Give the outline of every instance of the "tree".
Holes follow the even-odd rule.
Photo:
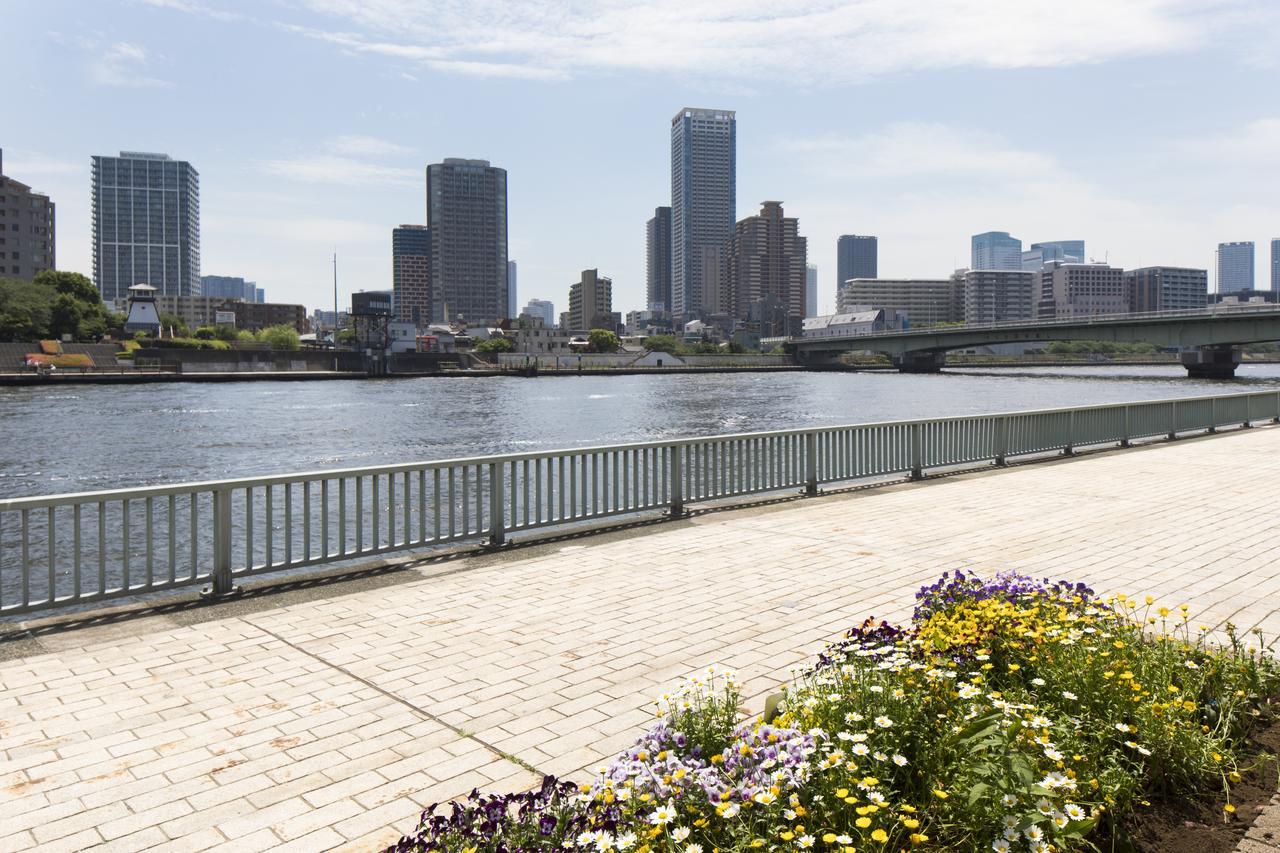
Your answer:
[[[511,339],[504,337],[492,337],[483,341],[476,345],[475,352],[485,354],[492,353],[509,353],[515,351],[515,344]]]
[[[293,326],[286,324],[279,324],[262,328],[255,337],[258,341],[268,343],[273,350],[297,350],[300,346],[300,335]]]
[[[159,318],[162,327],[166,329],[172,329],[174,334],[178,336],[187,336],[189,332],[188,324],[180,317],[172,314],[161,314]]]
[[[103,305],[101,295],[90,279],[81,274],[67,271],[43,270],[35,275],[33,283],[49,286],[58,293],[68,295],[80,302],[92,305]]]
[[[25,282],[16,279],[0,278],[0,340],[29,342],[49,336],[51,307],[56,294],[52,286],[46,283]]]
[[[595,353],[612,353],[617,351],[621,345],[619,338],[613,331],[598,328],[589,330],[588,335],[588,351]]]
[[[678,354],[682,349],[682,344],[673,334],[656,334],[645,336],[643,344],[647,352],[664,352],[674,355]]]
[[[80,337],[81,325],[85,317],[86,305],[66,292],[58,294],[54,299],[50,309],[50,323],[49,327],[50,335],[55,338],[62,338],[65,334],[75,338]]]

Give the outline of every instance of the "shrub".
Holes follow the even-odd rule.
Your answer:
[[[515,344],[511,339],[504,337],[493,337],[480,342],[476,345],[475,350],[478,353],[509,353],[515,351]]]
[[[592,849],[597,850],[836,850],[1069,851],[1091,849],[1102,832],[1120,833],[1119,822],[1147,797],[1184,797],[1216,786],[1230,795],[1241,740],[1258,718],[1268,716],[1280,683],[1276,662],[1229,630],[1225,644],[1210,644],[1207,628],[1191,629],[1185,605],[1173,611],[1121,596],[1103,600],[1081,584],[1039,582],[1012,573],[985,580],[958,573],[920,591],[911,624],[902,627],[869,620],[829,646],[762,719],[737,722],[739,694],[731,673],[710,670],[659,701],[659,721],[573,798],[556,779],[546,779],[536,808],[474,794],[448,821],[426,812],[416,835],[401,840],[398,850]]]
[[[273,350],[298,350],[300,346],[300,335],[293,326],[285,324],[279,324],[266,327],[258,331],[255,337],[258,341],[268,343]]]

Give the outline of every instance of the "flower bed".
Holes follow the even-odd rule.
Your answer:
[[[417,832],[392,849],[465,851],[510,850],[680,851],[811,850],[819,851],[950,850],[1041,853],[1089,849],[1101,839],[1125,843],[1125,818],[1152,802],[1216,792],[1225,797],[1222,820],[1233,820],[1232,786],[1240,780],[1243,738],[1273,714],[1272,700],[1280,691],[1280,669],[1260,644],[1229,629],[1224,644],[1207,643],[1207,627],[1189,625],[1186,606],[1172,610],[1120,596],[1103,601],[1081,584],[1037,582],[1014,574],[986,580],[957,573],[921,590],[910,626],[867,621],[831,647],[758,719],[741,722],[733,674],[711,668],[659,702],[658,721],[587,786],[547,778],[538,792],[472,796],[446,813],[425,812]]]

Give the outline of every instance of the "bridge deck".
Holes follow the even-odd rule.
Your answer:
[[[121,848],[366,849],[410,830],[422,805],[482,788],[523,787],[535,777],[504,754],[546,773],[579,773],[627,744],[647,720],[650,698],[683,674],[714,661],[737,668],[746,679],[753,707],[823,642],[868,615],[905,617],[915,589],[945,569],[1016,570],[1085,580],[1102,589],[1150,592],[1171,603],[1189,602],[1197,620],[1280,632],[1280,515],[1269,511],[1280,475],[1280,428],[1266,427],[1229,435],[694,517],[689,521],[450,562],[357,581],[0,643],[0,654],[25,653],[0,665],[0,848],[72,849],[107,841]]]

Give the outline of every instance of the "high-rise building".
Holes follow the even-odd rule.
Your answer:
[[[734,234],[727,247],[724,274],[719,296],[720,312],[746,321],[761,315],[760,303],[773,303],[766,313],[779,314],[784,318],[772,324],[788,327],[760,333],[766,336],[785,334],[799,333],[805,313],[807,266],[807,240],[798,234],[798,219],[785,216],[781,201],[764,201],[759,214],[742,219],[736,225]]]
[[[1041,288],[1037,309],[1037,319],[1067,319],[1086,316],[1124,313],[1129,310],[1124,271],[1105,264],[1079,264],[1054,261],[1048,263],[1040,274]]]
[[[965,272],[964,300],[965,304],[964,319],[965,324],[1012,322],[1035,319],[1036,305],[1039,294],[1037,275],[1031,271],[1013,270],[970,270]]]
[[[1255,275],[1255,246],[1253,241],[1218,243],[1217,253],[1216,290],[1221,294],[1254,289]]]
[[[646,224],[646,285],[648,310],[658,312],[670,311],[672,300],[672,207],[658,207]]]
[[[555,314],[554,305],[551,301],[533,298],[528,303],[521,313],[533,317],[539,318],[547,328],[551,328],[555,326]]]
[[[850,235],[841,235],[837,242],[837,291],[848,281],[855,278],[871,279],[878,277],[878,242],[876,236]]]
[[[403,224],[393,230],[392,236],[393,250],[393,291],[397,320],[424,327],[432,321],[430,278],[431,238],[429,227],[421,225]]]
[[[1022,269],[1028,271],[1039,272],[1045,264],[1054,261],[1059,261],[1071,263],[1084,263],[1085,241],[1081,240],[1069,240],[1040,243],[1033,243],[1029,250],[1022,252]]]
[[[805,311],[805,317],[812,317],[818,315],[817,299],[818,283],[818,273],[817,266],[813,264],[808,264],[806,270]]]
[[[1271,267],[1270,286],[1272,291],[1280,292],[1280,238],[1271,239]]]
[[[1208,294],[1208,270],[1157,266],[1124,271],[1125,285],[1129,310],[1133,312],[1143,312],[1198,309],[1206,307]]]
[[[612,312],[612,282],[610,278],[599,275],[597,269],[582,270],[580,281],[570,285],[567,330],[579,331],[597,328],[613,329],[615,325]]]
[[[963,322],[965,318],[964,275],[958,275],[947,279],[935,280],[871,279],[852,279],[840,289],[836,313],[858,313],[865,310],[888,309],[905,315],[911,327],[928,326],[951,322]]]
[[[200,256],[199,173],[187,161],[175,161],[165,154],[121,151],[118,157],[92,156],[92,227],[94,282],[107,302],[128,296],[128,288],[143,282],[156,288],[157,295],[201,295]]]
[[[446,158],[444,162],[427,166],[427,210],[431,244],[429,274],[433,321],[454,321],[461,316],[470,324],[494,323],[508,316],[507,296],[508,228],[507,211],[507,172],[483,160]]]
[[[715,308],[705,304],[707,292],[713,289],[721,277],[724,249],[733,232],[736,206],[736,120],[734,111],[684,108],[671,121],[672,241],[672,299],[668,310],[685,322]]]
[[[971,259],[970,268],[976,270],[1023,270],[1022,243],[1020,239],[1012,237],[1009,233],[992,231],[971,236]]]
[[[5,175],[3,169],[3,152],[0,150],[0,277],[6,277],[30,280],[40,271],[55,268],[55,206],[48,196],[32,191],[31,187]]]
[[[207,275],[201,275],[201,296],[245,301],[252,303],[265,303],[265,290],[256,286],[256,282],[246,280],[242,277]]]
[[[518,316],[517,308],[518,304],[517,287],[517,263],[513,260],[509,260],[507,264],[507,302],[508,314],[512,320]]]

